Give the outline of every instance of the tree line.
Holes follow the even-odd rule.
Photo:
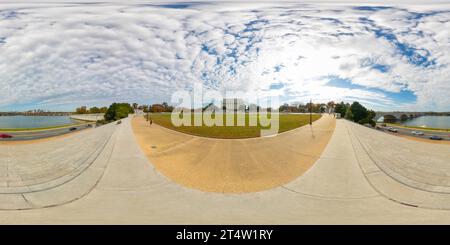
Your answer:
[[[341,102],[335,105],[334,110],[335,113],[340,113],[341,116],[348,120],[350,120],[356,122],[360,124],[369,124],[373,126],[377,123],[373,120],[375,118],[376,114],[373,110],[369,110],[363,106],[358,102],[354,101],[352,104]]]
[[[291,112],[306,113],[310,112],[315,113],[320,113],[331,112],[338,113],[346,119],[362,124],[369,124],[375,127],[375,121],[373,120],[376,114],[373,110],[369,110],[356,101],[351,104],[342,102],[336,104],[335,102],[331,101],[327,103],[324,103],[288,104],[284,104],[279,107],[279,112]],[[144,105],[139,105],[136,103],[131,104],[127,103],[114,103],[108,107],[100,107],[102,108],[92,107],[88,110],[85,105],[76,109],[76,113],[80,114],[97,113],[105,113],[104,120],[108,122],[121,119],[126,117],[130,114],[135,113],[137,109],[145,113],[152,112],[150,113],[173,112],[174,107],[165,102],[160,104]]]
[[[95,107],[95,106],[88,109],[87,108],[86,106],[82,106],[75,109],[75,111],[76,114],[93,114],[102,113],[106,113],[108,107]]]

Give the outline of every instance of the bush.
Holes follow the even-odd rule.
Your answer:
[[[375,127],[376,124],[374,120],[367,118],[363,118],[365,119],[361,119],[361,120],[357,122],[360,124],[364,124],[362,125],[366,124],[369,124],[373,127]]]

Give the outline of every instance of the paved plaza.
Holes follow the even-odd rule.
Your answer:
[[[16,145],[0,144],[0,223],[5,224],[446,224],[450,223],[449,187],[450,179],[449,163],[450,155],[450,146],[411,140],[387,134],[343,120],[330,120],[336,127],[315,162],[307,166],[304,171],[296,172],[293,178],[276,186],[254,192],[249,189],[243,193],[219,193],[215,190],[202,190],[188,185],[160,170],[164,160],[146,153],[154,145],[144,145],[138,141],[140,132],[133,131],[132,118],[122,120],[120,125],[110,124],[61,138],[49,139],[48,141]],[[261,171],[279,163],[277,152],[268,145],[263,149],[244,148],[248,154],[257,155],[266,153]],[[283,154],[293,149],[289,144],[301,142],[296,137],[307,128],[300,128],[275,137],[283,137],[277,144],[286,144],[286,150],[278,153]],[[313,124],[313,130],[330,118],[325,117]],[[170,147],[177,147],[166,142],[166,158],[170,159]],[[195,143],[199,140],[188,140],[183,143],[183,148]],[[191,158],[200,157],[201,152],[191,152]],[[185,163],[172,161],[165,164],[177,165]],[[298,150],[290,159],[295,159],[302,151]],[[222,148],[220,154],[225,154],[229,148]],[[161,134],[168,129],[158,128]],[[303,164],[299,157],[299,162],[290,164]],[[152,149],[163,150],[157,147]]]

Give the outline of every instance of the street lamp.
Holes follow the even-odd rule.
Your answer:
[[[310,101],[310,117],[309,124],[312,125],[312,98]]]

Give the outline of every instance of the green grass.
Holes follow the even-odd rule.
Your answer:
[[[151,113],[149,115],[153,122],[167,128],[186,133],[199,136],[215,138],[246,138],[259,137],[260,135],[261,129],[268,129],[271,127],[262,127],[259,122],[259,116],[257,126],[248,126],[249,124],[250,117],[258,117],[254,114],[245,114],[245,126],[213,126],[209,127],[203,124],[202,126],[183,126],[177,127],[172,124],[171,119],[171,113]],[[283,132],[309,124],[309,115],[299,114],[279,114],[279,133]],[[312,120],[315,121],[322,116],[318,114],[312,114]],[[225,114],[224,116],[223,125],[227,125],[225,123]],[[236,125],[237,118],[235,115],[234,120]],[[191,117],[191,122],[193,122],[193,113]]]
[[[435,131],[450,132],[450,129],[438,128],[424,127],[414,126],[410,126],[402,125],[398,123],[386,123],[386,125],[400,127],[414,129],[426,130]]]
[[[86,124],[87,123],[81,123],[77,124],[70,124],[54,126],[45,127],[35,128],[10,128],[0,129],[0,131],[4,132],[8,132],[25,131],[36,131],[52,129],[64,128],[67,127],[78,126]]]

